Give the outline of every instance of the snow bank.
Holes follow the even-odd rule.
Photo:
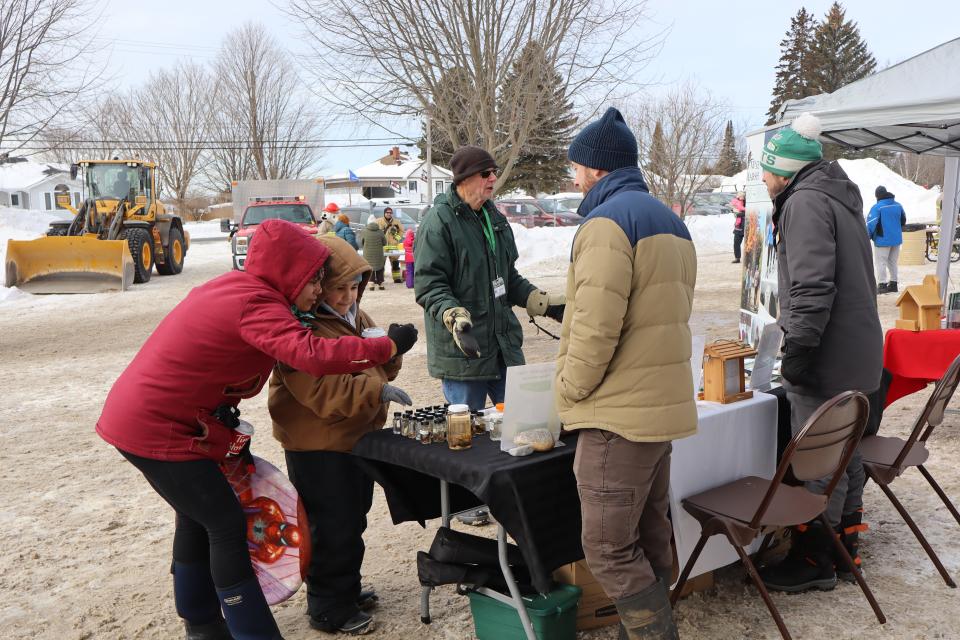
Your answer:
[[[61,210],[53,211],[27,210],[18,208],[4,207],[0,206],[0,263],[5,262],[7,240],[28,240],[43,236],[51,222],[70,218],[70,212]]]
[[[903,207],[908,222],[934,222],[936,218],[935,202],[940,192],[939,188],[927,189],[908,180],[875,159],[869,158],[854,160],[839,160],[840,165],[851,179],[858,185],[863,199],[865,216],[876,202],[874,193],[877,186],[884,185]]]
[[[220,230],[220,220],[211,220],[213,221],[193,222],[184,222],[184,228],[189,234],[191,239],[218,238],[226,239],[227,234]]]

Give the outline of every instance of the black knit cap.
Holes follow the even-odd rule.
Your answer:
[[[638,146],[635,136],[630,130],[621,114],[616,108],[610,107],[599,120],[589,124],[575,137],[568,150],[568,160],[586,167],[611,171],[625,167],[636,167],[638,163]]]
[[[489,152],[477,146],[467,145],[456,150],[450,161],[450,167],[453,173],[453,184],[458,184],[469,177],[485,170],[496,170],[498,167],[495,160]]]
[[[885,186],[881,185],[876,188],[875,192],[875,196],[878,201],[895,197],[892,193],[888,192]]]

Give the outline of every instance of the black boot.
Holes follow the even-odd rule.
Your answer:
[[[379,598],[375,590],[371,589],[361,590],[361,591],[357,599],[357,607],[362,611],[368,611],[377,607],[378,605]]]
[[[780,564],[760,570],[760,576],[767,588],[771,590],[789,592],[802,592],[810,589],[831,590],[838,584],[834,564],[833,543],[830,536],[834,535],[832,530],[826,531],[819,521],[812,521],[804,525],[799,525],[793,530],[797,536],[793,547],[785,560]]]
[[[887,293],[894,292],[894,293],[898,292],[898,285],[897,281],[890,281],[888,284],[887,290],[886,291]]]
[[[362,611],[358,610],[345,620],[335,622],[324,615],[318,615],[310,616],[309,620],[309,624],[311,628],[329,633],[343,633],[349,635],[364,635],[374,630],[374,621],[372,616]]]
[[[855,512],[843,515],[838,530],[839,537],[845,548],[853,560],[856,567],[862,571],[862,562],[859,552],[859,534],[868,530],[868,525],[862,523],[863,510],[861,509]],[[849,569],[844,559],[835,553],[835,565],[838,578],[851,582],[855,581],[853,574]]]
[[[620,640],[678,640],[679,636],[673,617],[666,585],[658,578],[656,582],[639,593],[614,602],[621,620],[620,627]]]
[[[186,635],[185,640],[233,640],[225,621],[221,619],[217,621],[198,625],[184,621]]]
[[[216,590],[230,632],[235,640],[283,640],[257,579],[253,577],[230,587]]]
[[[887,282],[881,282],[880,284],[879,282],[877,289],[877,293],[878,295],[887,293],[888,291],[888,286],[889,286]]]

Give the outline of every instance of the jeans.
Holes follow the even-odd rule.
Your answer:
[[[826,511],[827,517],[833,527],[839,526],[842,516],[853,513],[862,508],[865,477],[861,453],[857,449],[831,495]],[[790,405],[792,434],[796,434],[816,410],[830,398],[800,395],[787,391],[787,398]],[[822,494],[832,478],[829,476],[818,480],[805,482],[805,488],[814,493]]]
[[[414,264],[413,260],[405,263],[405,278],[406,288],[410,289],[414,288]]]
[[[493,404],[504,402],[506,379],[506,367],[500,367],[500,379],[478,380],[470,380],[466,381],[445,379],[441,380],[442,390],[447,402],[451,404],[467,404],[471,411],[479,411],[485,408],[487,396]]]
[[[898,282],[898,261],[901,245],[885,247],[874,246],[874,254],[877,283]],[[889,281],[887,278],[887,271],[889,271]]]
[[[328,451],[285,451],[289,478],[296,488],[304,505],[310,527],[311,545],[311,558],[306,577],[307,605],[308,613],[313,616],[324,616],[333,624],[339,626],[357,612],[357,599],[361,590],[361,568],[365,552],[363,537],[373,496],[373,480],[362,471],[353,454]]]
[[[633,442],[611,432],[599,429],[581,429],[573,466],[581,503],[582,525],[582,547],[590,570],[607,595],[615,601],[635,595],[655,583],[658,577],[669,583],[673,564],[671,545],[672,529],[668,515],[671,442]]]
[[[734,256],[736,260],[741,260],[741,247],[744,235],[743,231],[734,231],[734,246],[733,244],[734,252]]]

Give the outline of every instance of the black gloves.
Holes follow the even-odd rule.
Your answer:
[[[397,355],[401,355],[409,351],[416,342],[418,337],[418,332],[413,324],[398,324],[394,323],[389,325],[387,333],[388,337],[395,343],[397,351]]]
[[[558,305],[549,305],[546,309],[544,315],[549,318],[557,322],[562,324],[565,310],[565,304],[560,304]]]
[[[781,368],[782,377],[792,384],[800,386],[806,386],[815,387],[819,383],[814,370],[817,348],[806,346],[787,340],[785,348],[785,354],[782,361]]]

